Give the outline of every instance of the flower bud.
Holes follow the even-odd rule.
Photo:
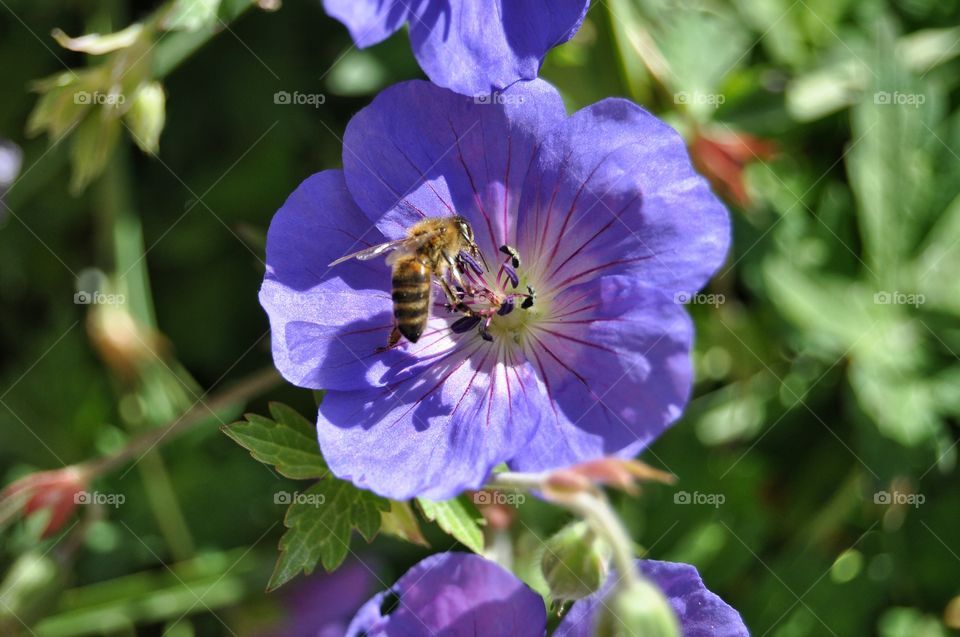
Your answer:
[[[541,569],[544,577],[549,586],[552,597],[559,601],[577,600],[596,592],[606,579],[611,551],[606,543],[595,535],[586,522],[579,521],[566,526],[547,541],[541,563]]]
[[[681,637],[679,625],[675,614],[661,591],[648,580],[642,579],[614,589],[600,609],[594,633],[596,637]]]
[[[157,152],[159,145],[159,138],[165,123],[165,92],[160,82],[151,82],[142,86],[136,93],[126,117],[131,130],[133,139],[144,152],[152,154]]]

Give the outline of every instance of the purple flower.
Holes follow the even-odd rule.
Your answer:
[[[695,567],[687,564],[646,560],[637,562],[641,571],[663,591],[679,620],[683,637],[749,637],[749,633],[738,612],[706,588]],[[554,637],[592,637],[593,627],[601,602],[617,579],[615,572],[610,575],[606,584],[596,593],[575,603],[554,633]]]
[[[7,207],[3,200],[6,193],[9,188],[16,180],[19,174],[22,163],[22,152],[18,146],[12,142],[0,138],[0,223],[7,217]]]
[[[416,635],[441,635],[445,637],[503,636],[520,637],[544,637],[546,629],[546,613],[542,598],[513,575],[495,563],[473,554],[457,553],[443,553],[428,557],[413,567],[388,590],[377,594],[358,611],[346,633],[347,637],[408,637]]]
[[[729,239],[728,213],[691,166],[683,141],[674,130],[630,101],[609,98],[567,117],[557,91],[541,80],[511,86],[498,104],[483,104],[420,80],[389,87],[352,119],[344,136],[343,171],[329,170],[307,178],[275,215],[267,239],[267,271],[259,298],[271,321],[275,365],[288,380],[303,387],[328,390],[317,417],[319,442],[333,474],[387,497],[444,499],[480,485],[500,462],[520,471],[548,470],[607,455],[634,456],[678,418],[690,394],[692,326],[680,299],[701,288],[725,257]],[[421,219],[458,214],[469,220],[485,266],[465,263],[462,269],[471,289],[460,293],[475,312],[471,318],[445,308],[443,294],[436,291],[432,317],[420,339],[382,352],[393,325],[390,267],[381,259],[350,260],[330,268],[333,260],[369,246],[401,238]]]
[[[365,48],[386,39],[406,23],[410,24],[410,37],[415,57],[433,83],[466,95],[484,95],[507,87],[519,80],[535,79],[545,56],[550,49],[569,40],[580,27],[589,6],[589,0],[323,0],[327,13],[345,24],[358,48]]]

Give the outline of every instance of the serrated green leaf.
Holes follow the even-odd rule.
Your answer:
[[[331,478],[317,483],[305,492],[297,495],[296,501],[288,508],[284,522],[288,530],[280,540],[280,556],[268,586],[268,590],[274,590],[302,572],[308,575],[313,572],[319,561],[328,572],[336,569],[345,559],[349,551],[351,529],[356,528],[367,541],[372,540],[380,529],[382,512],[390,509],[389,501],[369,492],[358,489],[348,482]]]
[[[462,496],[454,499],[439,502],[418,498],[417,502],[427,520],[436,522],[440,528],[452,536],[461,543],[476,553],[482,553],[484,546],[483,534],[479,523],[481,516],[472,504]]]
[[[253,414],[246,415],[246,422],[239,422],[221,429],[236,442],[248,450],[257,461],[274,466],[280,474],[293,479],[321,478],[328,473],[328,469],[319,449],[313,426],[293,409],[278,403],[271,403],[270,408],[271,414],[275,420]]]

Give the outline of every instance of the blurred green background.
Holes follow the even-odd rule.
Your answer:
[[[689,141],[696,162],[731,206],[735,241],[727,263],[705,292],[689,300],[698,325],[695,398],[684,416],[643,458],[679,476],[677,487],[656,485],[616,502],[636,541],[655,558],[694,563],[710,587],[739,610],[755,637],[843,636],[926,637],[960,634],[960,493],[956,479],[960,376],[960,26],[957,0],[732,0],[595,0],[578,36],[549,55],[542,74],[561,89],[571,111],[608,96],[628,96],[676,126]],[[297,487],[256,463],[217,429],[239,416],[243,405],[205,407],[211,395],[271,366],[266,318],[257,303],[266,228],[274,211],[307,174],[340,165],[340,137],[350,116],[392,82],[421,76],[403,32],[369,51],[354,50],[344,27],[325,16],[318,1],[249,5],[245,0],[157,2],[4,0],[0,2],[0,136],[23,147],[23,172],[0,208],[0,472],[3,486],[36,470],[55,469],[116,451],[136,434],[163,426],[194,405],[202,421],[134,463],[125,463],[93,483],[98,493],[122,495],[123,504],[81,507],[52,538],[37,539],[44,520],[8,523],[0,550],[0,634],[69,635],[263,635],[280,629],[293,585],[265,595],[285,511],[273,494]],[[53,119],[70,124],[72,101],[27,133],[42,77],[112,64],[131,80],[163,82],[166,124],[155,157],[139,151],[128,131],[158,131],[156,99],[142,121],[108,122],[96,110],[61,139],[46,134]],[[155,16],[162,7],[178,16],[122,53],[94,57],[62,48],[50,34],[106,33]],[[390,583],[429,551],[385,536],[352,546],[375,574],[371,591]],[[534,547],[566,520],[559,512],[528,501],[509,532],[519,547]],[[315,399],[306,391],[278,386],[255,395],[245,410],[265,413],[268,399],[286,402],[311,418]],[[122,306],[75,303],[78,289],[124,294]],[[323,96],[321,105],[275,103],[280,91]],[[447,549],[451,540],[428,527],[434,550]]]

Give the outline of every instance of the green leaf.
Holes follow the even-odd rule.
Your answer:
[[[360,490],[348,482],[331,478],[317,483],[305,492],[296,495],[296,501],[288,508],[284,522],[288,530],[280,540],[280,556],[268,586],[268,590],[274,590],[301,573],[311,574],[319,561],[328,572],[336,569],[345,559],[349,551],[351,529],[356,528],[367,541],[371,541],[381,527],[381,512],[390,509],[389,501],[366,491]]]
[[[277,403],[271,403],[270,409],[273,420],[254,414],[246,414],[246,422],[240,422],[221,428],[227,435],[243,447],[249,450],[252,456],[260,462],[274,466],[280,474],[293,479],[303,479],[322,478],[328,473],[328,469],[319,449],[313,425],[290,407]]]
[[[381,532],[415,544],[429,548],[430,544],[423,535],[418,519],[409,503],[407,502],[391,501],[390,511],[383,513]]]
[[[484,539],[480,524],[481,516],[474,506],[463,496],[454,499],[437,502],[418,497],[417,502],[427,520],[436,522],[440,528],[464,545],[476,553],[482,553],[484,546]]]

